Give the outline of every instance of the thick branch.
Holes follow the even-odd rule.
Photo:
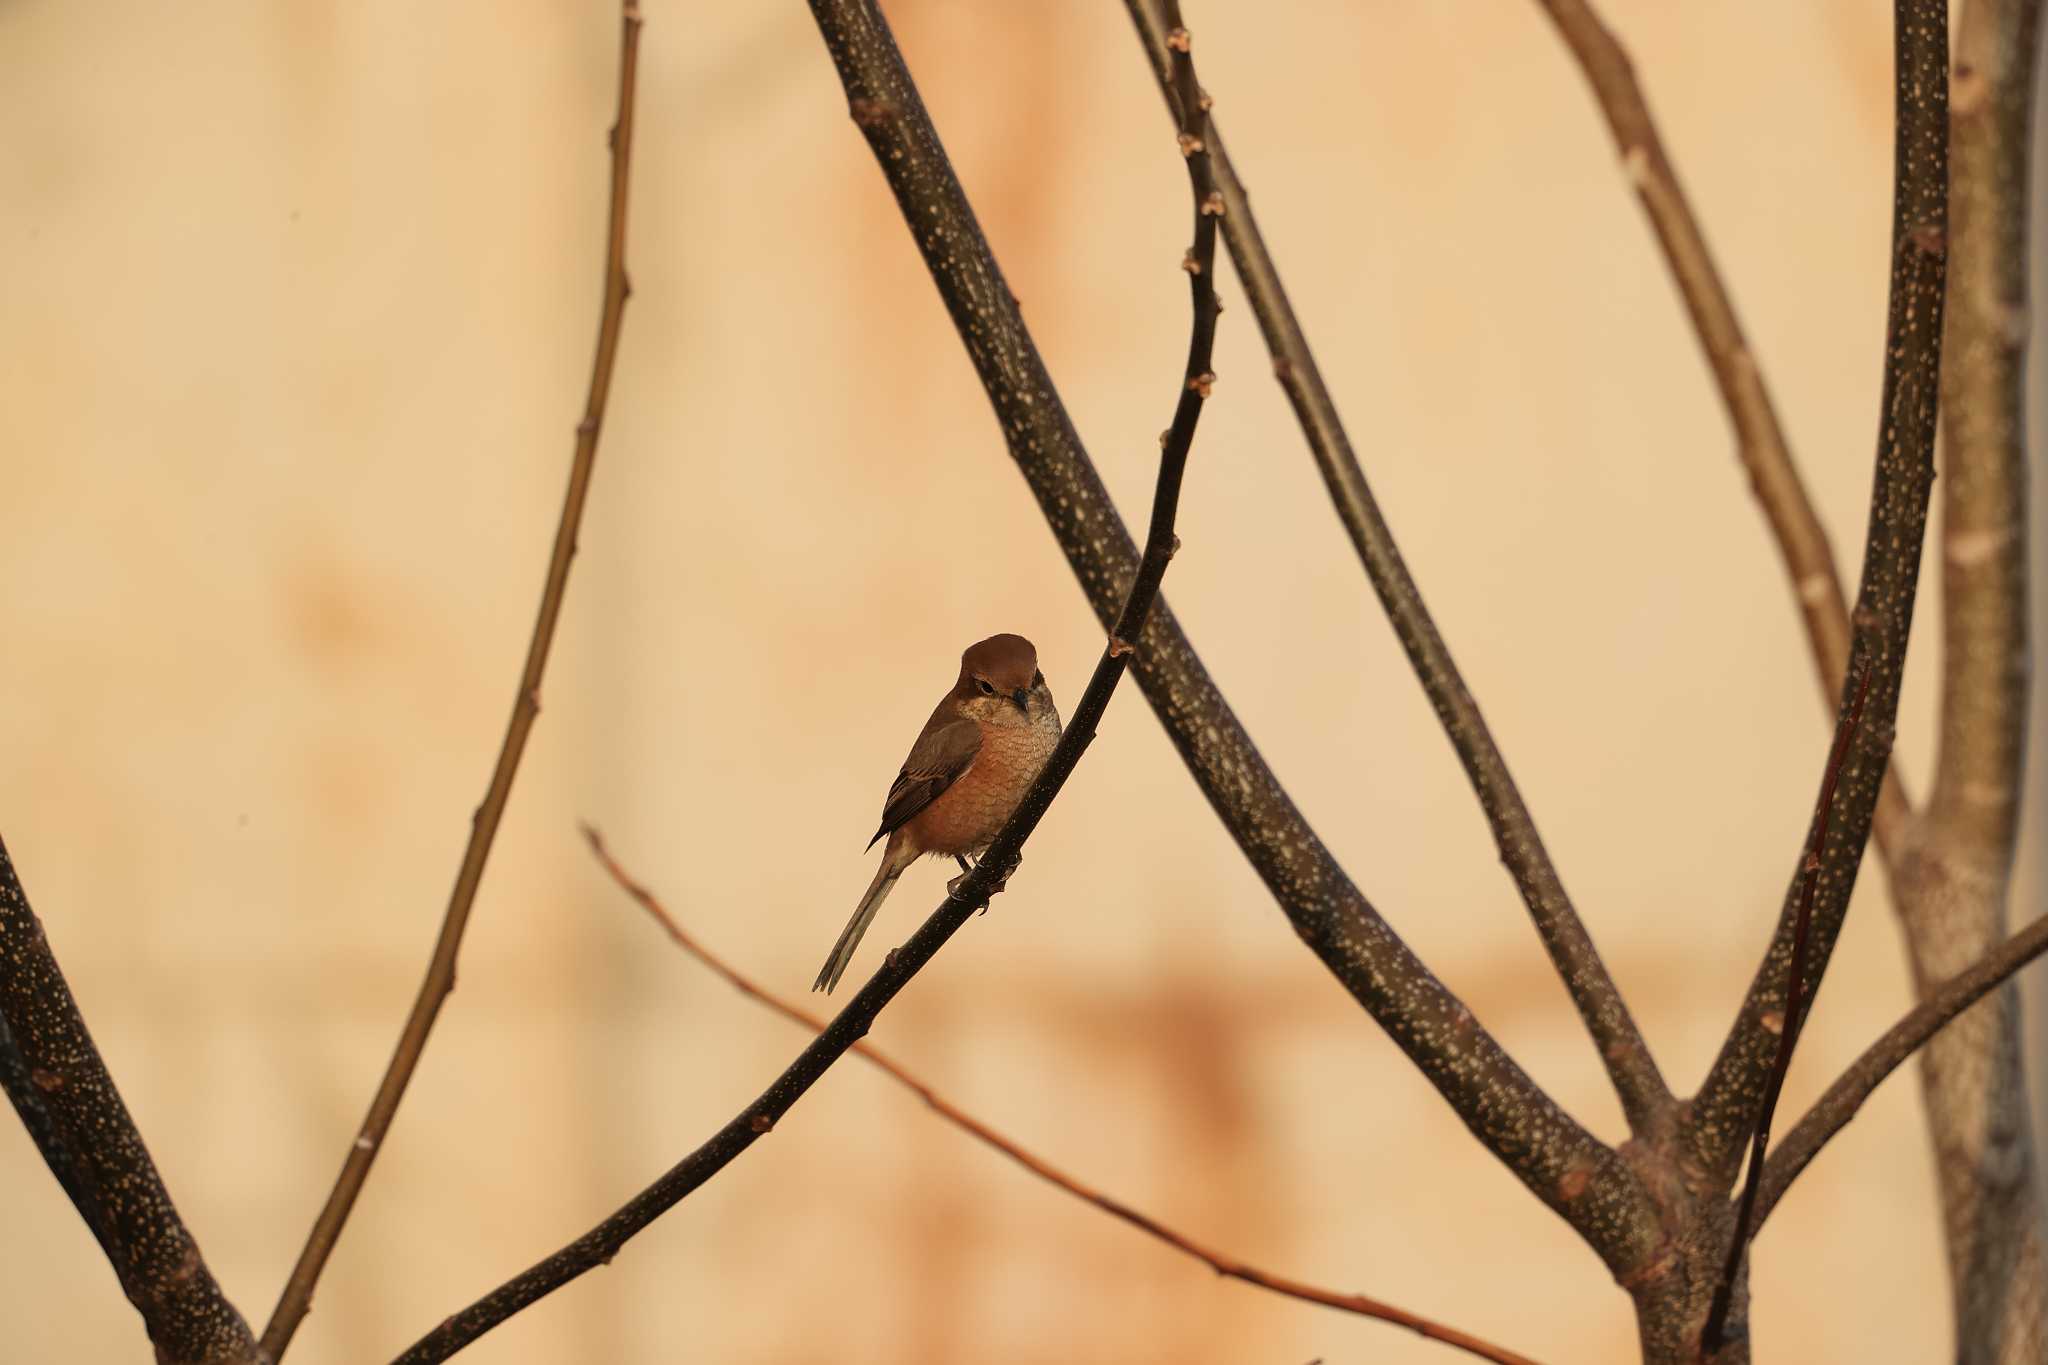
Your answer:
[[[1843,922],[1891,751],[1929,497],[1940,363],[1947,192],[1947,24],[1945,0],[1896,0],[1896,117],[1892,268],[1878,447],[1865,556],[1851,643],[1850,673],[1868,684],[1869,706],[1841,776],[1838,822],[1822,847],[1812,924],[1812,959],[1802,989],[1810,999],[1817,989]],[[1782,1021],[1803,875],[1795,869],[1771,946],[1760,965],[1732,1029],[1688,1114],[1686,1138],[1705,1190],[1727,1190],[1758,1120]]]
[[[1206,1246],[1142,1213],[1118,1199],[1086,1185],[951,1103],[925,1082],[864,1040],[850,1049],[921,1099],[934,1113],[1048,1183],[1209,1266],[1215,1273],[1290,1297],[1391,1323],[1500,1365],[1535,1365],[1530,1359],[1467,1333],[1360,1294],[1339,1292],[1266,1272]],[[757,984],[709,950],[688,932],[649,890],[613,859],[595,828],[585,825],[583,830],[597,859],[616,883],[654,919],[674,943],[744,995],[814,1034],[826,1030],[827,1022]]]
[[[7,1024],[4,1010],[0,1010],[0,1092],[4,1092],[41,1155],[85,1224],[112,1260],[114,1251],[92,1186],[84,1173],[83,1161],[71,1146],[66,1130],[52,1111],[44,1093],[35,1085],[32,1070],[16,1045]]]
[[[1483,1143],[1622,1274],[1651,1260],[1658,1245],[1643,1192],[1624,1163],[1561,1109],[1511,1060],[1462,1003],[1427,971],[1349,880],[1270,771],[1162,600],[1138,640],[1132,671],[1190,771],[1305,943],[1402,1048]],[[857,121],[874,152],[989,397],[1008,446],[1098,616],[1107,624],[1132,573],[1136,551],[1067,415],[887,28],[872,0],[812,0]]]
[[[1765,1165],[1756,1221],[1759,1228],[1793,1181],[1803,1172],[1832,1137],[1846,1127],[1880,1083],[1943,1028],[2048,950],[2048,915],[2035,920],[1965,971],[1933,987],[1923,1000],[1880,1037],[1839,1077],[1778,1144]]]
[[[1951,250],[1943,373],[1941,505],[1943,672],[1935,778],[1927,805],[1912,831],[1894,886],[1919,993],[1989,951],[2003,939],[2021,798],[2028,692],[2025,377],[2028,181],[2039,0],[1968,0],[1958,22],[1953,80]],[[1975,1365],[2048,1358],[2048,1249],[2026,1092],[2019,994],[2007,988],[1929,1043],[1918,1067],[1942,1206],[1959,1361]]]
[[[0,1079],[38,1147],[109,1259],[125,1294],[140,1314],[163,1365],[221,1365],[258,1360],[256,1340],[238,1311],[225,1297],[180,1217],[95,1045],[23,889],[4,844],[0,842],[0,1055]]]
[[[1251,211],[1250,202],[1212,125],[1211,148],[1226,209],[1224,236],[1272,356],[1276,375],[1291,402],[1337,511],[1399,640],[1469,779],[1503,860],[1603,1059],[1633,1130],[1642,1131],[1673,1105],[1672,1097],[1623,999],[1570,900],[1490,731],[1423,600],[1377,505]],[[1163,24],[1154,0],[1125,0],[1163,90],[1172,104]]]
[[[1203,116],[1196,106],[1180,141],[1194,195],[1194,242],[1187,256],[1193,315],[1187,359],[1177,394],[1173,421],[1162,446],[1147,544],[1104,650],[1059,742],[1022,802],[979,860],[904,946],[887,955],[881,968],[757,1100],[598,1227],[451,1317],[398,1358],[397,1365],[439,1362],[559,1287],[611,1259],[627,1241],[725,1167],[772,1127],[870,1028],[875,1018],[962,924],[1002,886],[1028,838],[1094,738],[1101,718],[1126,669],[1177,544],[1174,529],[1180,490],[1198,419],[1214,380],[1210,367],[1218,307],[1213,287],[1215,228],[1202,145]],[[869,106],[867,117],[887,120],[889,111]],[[821,13],[818,19],[830,42],[832,30]]]
[[[1578,62],[1611,131],[1625,172],[1635,189],[1681,295],[1735,431],[1738,455],[1776,542],[1803,618],[1824,701],[1832,704],[1846,683],[1850,630],[1843,588],[1831,547],[1790,452],[1767,387],[1706,241],[1666,152],[1626,52],[1587,0],[1539,0]],[[1888,772],[1880,795],[1873,831],[1890,864],[1911,811],[1896,774]]]
[[[562,605],[609,395],[625,304],[630,292],[624,259],[640,16],[637,0],[624,0],[618,107],[610,138],[612,165],[601,318],[585,410],[577,425],[569,478],[538,611],[505,733],[484,799],[473,815],[471,831],[427,972],[381,1083],[266,1328],[262,1345],[272,1359],[281,1358],[309,1307],[313,1290],[382,1146],[441,1007],[453,986],[460,945],[527,740],[538,714],[540,687]]]
[[[1954,80],[1953,272],[1950,278],[1943,391],[1942,563],[1944,652],[1939,753],[1926,816],[1929,836],[1947,851],[2003,878],[2013,858],[2025,744],[2029,677],[2025,354],[2028,331],[2028,168],[2040,0],[1969,0],[1963,10]]]

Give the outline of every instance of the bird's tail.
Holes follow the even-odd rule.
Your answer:
[[[893,841],[883,858],[873,881],[856,908],[814,983],[813,991],[832,992],[844,973],[856,948],[883,901],[887,898],[903,869],[894,856],[895,850]]]

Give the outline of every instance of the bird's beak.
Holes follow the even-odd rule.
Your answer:
[[[1029,698],[1028,690],[1020,688],[1010,693],[1010,698],[1022,713],[1028,716],[1029,710],[1028,704]]]

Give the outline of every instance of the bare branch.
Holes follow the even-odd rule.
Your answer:
[[[1206,1246],[1142,1213],[1118,1199],[1086,1185],[951,1103],[889,1056],[863,1040],[850,1049],[917,1096],[939,1116],[1048,1183],[1208,1265],[1215,1273],[1290,1297],[1391,1323],[1500,1365],[1535,1365],[1529,1358],[1466,1333],[1360,1294],[1342,1293],[1266,1272]],[[673,942],[744,995],[814,1034],[826,1029],[827,1022],[762,987],[709,950],[684,928],[651,891],[614,860],[595,827],[585,824],[582,830],[597,859],[616,883],[654,919]]]
[[[1734,1290],[1753,1229],[1752,1219],[1775,1110],[1807,1010],[1803,990],[1816,881],[1821,867],[1818,849],[1825,843],[1843,760],[1860,721],[1870,681],[1865,673],[1848,712],[1838,726],[1825,771],[1813,830],[1803,860],[1804,877],[1786,980],[1786,1011],[1780,1023],[1779,1045],[1773,1059],[1751,1146],[1747,1178],[1738,1206],[1733,1234],[1702,1334],[1705,1349],[1710,1353],[1720,1350]]]
[[[73,1149],[64,1126],[51,1110],[46,1097],[34,1082],[34,1072],[18,1048],[7,1025],[4,1009],[0,1009],[0,1092],[4,1092],[44,1160],[86,1226],[112,1260],[116,1251],[81,1158]]]
[[[1681,295],[1735,431],[1737,453],[1775,539],[1804,622],[1824,702],[1833,705],[1847,679],[1850,629],[1843,588],[1833,552],[1790,452],[1759,364],[1749,345],[1713,257],[1665,149],[1626,52],[1587,0],[1539,0],[1580,66],[1614,138],[1621,163],[1638,196]],[[1886,775],[1874,821],[1874,834],[1889,863],[1898,849],[1911,810],[1895,771]]]
[[[601,319],[585,409],[577,426],[568,482],[536,620],[505,733],[485,797],[473,815],[471,832],[427,971],[396,1048],[334,1186],[311,1231],[263,1336],[263,1347],[273,1360],[281,1358],[309,1307],[313,1290],[379,1152],[441,1007],[453,986],[460,946],[527,739],[538,714],[540,686],[560,613],[607,405],[629,285],[624,260],[639,32],[642,22],[637,0],[623,0],[619,98],[610,140],[612,166]]]
[[[2013,975],[2048,950],[2048,915],[2035,920],[1966,970],[1932,988],[1924,998],[1857,1058],[1785,1136],[1766,1162],[1755,1222],[1760,1228],[1786,1191],[1833,1136],[1846,1127],[1881,1082],[1954,1019],[2011,979]]]
[[[1812,960],[1801,988],[1810,999],[1819,985],[1846,913],[1892,746],[1932,478],[1946,249],[1947,25],[1945,0],[1896,0],[1896,117],[1892,268],[1878,446],[1867,543],[1851,644],[1851,676],[1868,682],[1868,719],[1858,730],[1840,778],[1840,825],[1822,845],[1812,921]],[[1687,1114],[1685,1139],[1704,1191],[1730,1187],[1762,1107],[1787,1001],[1786,981],[1805,875],[1796,868],[1772,940],[1724,1046]]]
[[[1111,697],[1127,669],[1177,543],[1174,528],[1181,486],[1199,415],[1212,387],[1211,355],[1218,310],[1213,287],[1215,226],[1202,147],[1203,115],[1197,103],[1180,143],[1194,193],[1194,242],[1187,258],[1193,313],[1187,362],[1177,392],[1173,421],[1162,446],[1147,544],[1096,668],[1051,756],[1014,813],[981,857],[905,945],[886,956],[880,969],[754,1103],[592,1231],[444,1321],[400,1357],[396,1365],[425,1365],[442,1360],[566,1283],[610,1260],[627,1241],[725,1167],[766,1132],[866,1033],[881,1010],[1002,885],[1025,843],[1092,741]],[[854,103],[855,117],[884,122],[895,116],[889,108]],[[820,28],[837,58],[840,34],[826,14],[814,5]]]
[[[1350,881],[1265,763],[1162,599],[1136,643],[1132,671],[1190,772],[1303,941],[1424,1073],[1480,1141],[1623,1275],[1652,1262],[1660,1246],[1643,1191],[1627,1164],[1568,1115],[1513,1062],[1467,1007],[1428,971]],[[876,157],[988,396],[1004,438],[1099,619],[1108,625],[1132,575],[1137,552],[1075,430],[873,0],[811,0],[848,95],[850,111]],[[1233,213],[1226,192],[1224,227]]]
[[[1941,505],[1943,672],[1936,771],[1926,809],[1912,828],[1894,884],[1918,994],[1992,950],[2004,937],[2020,804],[2028,695],[2028,573],[2024,349],[2028,326],[2028,178],[2040,0],[1967,0],[1958,22],[1952,87],[1951,254],[1943,372]],[[1958,1361],[2048,1358],[2048,1252],[2025,1079],[2020,1001],[2017,988],[2005,990],[1934,1039],[1921,1055],[1919,1071],[1946,1236]]]
[[[1944,663],[1939,754],[1926,814],[1930,837],[1978,862],[2008,870],[2016,838],[2028,695],[2025,356],[2028,327],[2028,162],[2040,0],[1969,0],[1962,9],[1954,83],[1952,248],[1943,390],[1942,536]]]
[[[1259,230],[1248,198],[1212,125],[1211,148],[1224,204],[1223,233],[1274,362],[1274,371],[1295,410],[1337,511],[1389,620],[1479,799],[1482,812],[1541,939],[1597,1046],[1633,1130],[1642,1132],[1671,1111],[1674,1102],[1649,1050],[1565,889],[1489,729],[1424,602],[1377,505]],[[1162,88],[1172,102],[1164,23],[1154,0],[1125,0]]]
[[[1951,264],[1943,379],[1944,632],[1943,748],[1926,818],[1916,825],[1893,764],[1880,794],[1874,827],[1920,987],[1927,986],[1998,943],[2016,814],[2026,679],[2023,382],[2028,148],[2039,0],[1969,0],[1958,23],[1954,86]],[[1833,696],[1843,680],[1850,633],[1834,559],[1792,461],[1761,375],[1623,51],[1586,0],[1541,0],[1586,74],[1683,296],[1735,427],[1738,448],[1796,591],[1825,696]],[[2041,1353],[2014,1337],[2018,1317],[2036,1335],[2043,1254],[2021,1062],[2017,997],[2008,992],[1968,1024],[1942,1033],[1924,1056],[1926,1107],[1945,1212],[1959,1334],[1985,1343],[1980,1350],[1958,1343],[1959,1358],[1990,1358],[1993,1340],[2026,1359]]]
[[[180,1216],[92,1039],[4,846],[0,841],[0,1080],[44,1157],[106,1254],[128,1299],[137,1308],[162,1365],[222,1365],[258,1361],[256,1340],[241,1315],[225,1297]]]

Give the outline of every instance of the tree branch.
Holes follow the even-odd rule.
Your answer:
[[[1710,250],[1665,149],[1626,52],[1588,0],[1538,0],[1580,66],[1614,138],[1621,161],[1655,233],[1734,428],[1738,455],[1774,537],[1801,612],[1824,701],[1832,705],[1846,684],[1850,629],[1842,584],[1832,550],[1790,451],[1767,387]],[[1912,812],[1895,770],[1886,774],[1874,820],[1874,835],[1890,866]]]
[[[1791,1185],[1833,1137],[1846,1126],[1882,1081],[1952,1021],[2048,950],[2048,916],[2037,918],[1970,967],[1932,988],[1925,997],[1858,1057],[1785,1136],[1766,1162],[1756,1220],[1759,1228]]]
[[[35,1086],[32,1069],[16,1045],[6,1022],[4,1010],[0,1010],[0,1092],[4,1092],[43,1158],[81,1218],[112,1261],[116,1251],[78,1154],[73,1149],[63,1126],[51,1110],[42,1092]]]
[[[880,1012],[976,910],[1001,888],[1028,838],[1094,738],[1101,718],[1128,666],[1178,541],[1174,531],[1179,494],[1197,423],[1215,378],[1210,367],[1218,305],[1213,288],[1216,206],[1210,199],[1203,141],[1204,113],[1196,101],[1180,139],[1193,193],[1194,242],[1184,263],[1190,279],[1193,318],[1188,352],[1171,425],[1162,445],[1147,543],[1101,657],[1059,742],[1017,809],[978,861],[904,946],[888,954],[879,970],[757,1100],[596,1228],[449,1318],[401,1356],[395,1365],[427,1365],[447,1358],[494,1327],[580,1275],[610,1260],[627,1241],[725,1167],[772,1127],[867,1032]],[[892,121],[901,107],[856,97],[852,113],[865,127]],[[836,32],[825,14],[813,6],[829,46]]]
[[[1813,920],[1813,958],[1802,989],[1810,998],[1818,987],[1845,916],[1891,749],[1932,480],[1945,266],[1947,111],[1947,21],[1945,0],[1896,0],[1896,116],[1892,267],[1878,446],[1867,541],[1851,644],[1851,675],[1869,680],[1869,719],[1859,728],[1841,779],[1839,828],[1822,847]],[[1802,876],[1796,868],[1773,939],[1724,1045],[1687,1115],[1685,1138],[1704,1190],[1727,1190],[1760,1112],[1778,1036],[1768,1021],[1783,1018]]]
[[[2002,935],[2017,801],[2026,685],[2023,382],[2028,151],[2039,0],[1969,0],[1959,20],[1952,99],[1954,176],[1943,415],[1944,667],[1941,763],[1925,818],[1916,823],[1893,764],[1881,790],[1873,827],[1921,990],[1994,946]],[[1540,0],[1584,69],[1690,313],[1737,433],[1738,447],[1800,602],[1824,695],[1841,685],[1848,651],[1848,623],[1833,557],[1791,459],[1765,385],[1622,49],[1585,0]],[[2038,1302],[2044,1267],[2020,1049],[2017,997],[2009,993],[1965,1025],[1944,1033],[1923,1056],[1927,1111],[1948,1234],[1961,1358],[1990,1358],[1994,1340],[2027,1359],[2040,1354]],[[2032,1347],[2013,1336],[2023,1316]]]
[[[1618,1275],[1650,1263],[1660,1246],[1642,1189],[1627,1164],[1568,1115],[1511,1060],[1465,1005],[1432,976],[1347,877],[1266,765],[1162,599],[1138,640],[1132,671],[1178,753],[1300,937],[1437,1088],[1483,1145],[1591,1244]],[[1132,574],[1136,551],[1062,403],[874,0],[811,0],[849,98],[849,109],[874,152],[990,401],[1007,444],[1094,610],[1107,625]]]
[[[0,1080],[38,1148],[107,1256],[129,1301],[136,1307],[162,1365],[254,1365],[258,1345],[242,1316],[225,1297],[181,1218],[92,1038],[23,889],[4,843],[0,841]]]
[[[937,1115],[1048,1183],[1209,1266],[1214,1272],[1282,1295],[1391,1323],[1500,1365],[1535,1365],[1529,1358],[1453,1328],[1360,1294],[1342,1293],[1266,1272],[1201,1244],[1151,1218],[1112,1196],[1091,1188],[959,1108],[883,1052],[863,1040],[850,1049],[921,1099]],[[650,915],[675,944],[744,995],[814,1034],[827,1028],[827,1022],[758,985],[705,947],[676,920],[654,894],[614,859],[596,829],[586,823],[582,830],[596,858],[620,888]]]
[[[1943,388],[1944,450],[1942,496],[1944,670],[1939,751],[1926,817],[1932,839],[1979,862],[2009,870],[2017,831],[2028,694],[2025,362],[2028,316],[2028,169],[2040,0],[1968,0],[1962,12],[1955,74],[1953,248]]]
[[[1951,259],[1943,372],[1941,501],[1943,674],[1936,770],[1926,809],[1911,830],[1894,886],[1918,995],[1990,951],[2004,938],[2021,796],[2028,693],[2025,372],[2028,296],[2028,181],[2039,0],[1968,0],[1958,21],[1952,92]],[[1959,1361],[2048,1358],[2048,1252],[2027,1099],[2019,992],[2009,988],[1930,1042],[1918,1067],[1942,1206]]]
[[[1787,1008],[1780,1023],[1779,1044],[1772,1062],[1752,1142],[1747,1176],[1737,1209],[1733,1231],[1702,1334],[1703,1347],[1710,1354],[1720,1351],[1734,1291],[1752,1233],[1752,1219],[1776,1105],[1807,1013],[1803,989],[1817,874],[1821,867],[1818,850],[1825,842],[1843,762],[1862,715],[1870,682],[1867,673],[1861,680],[1850,709],[1837,728],[1826,767],[1812,833],[1803,859],[1803,884],[1786,979]]]
[[[471,832],[427,971],[396,1048],[334,1186],[311,1231],[263,1336],[263,1348],[273,1360],[281,1358],[309,1307],[313,1290],[381,1148],[441,1007],[453,987],[460,946],[526,742],[538,714],[540,686],[562,605],[609,395],[625,304],[630,294],[624,259],[639,34],[642,22],[637,0],[623,0],[619,93],[616,117],[610,136],[612,166],[601,319],[585,409],[577,426],[569,477],[538,612],[503,741],[483,800],[473,815]]]
[[[1251,202],[1212,126],[1212,152],[1226,209],[1224,236],[1272,357],[1276,375],[1296,414],[1339,516],[1419,681],[1470,781],[1502,858],[1523,899],[1540,937],[1598,1049],[1633,1131],[1641,1132],[1670,1114],[1674,1100],[1611,976],[1565,890],[1517,786],[1408,569],[1369,486],[1251,211]],[[1172,106],[1163,21],[1153,0],[1124,0],[1162,88]]]

